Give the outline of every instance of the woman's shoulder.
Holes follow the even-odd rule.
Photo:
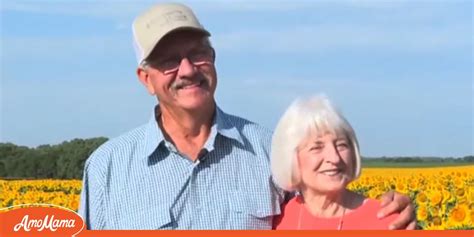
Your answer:
[[[302,202],[300,197],[298,196],[296,196],[291,199],[285,204],[283,204],[281,209],[282,211],[282,216],[283,214],[286,216],[291,216],[296,215],[297,210],[299,210]]]
[[[286,203],[281,204],[281,214],[278,216],[274,218],[273,227],[273,229],[295,229],[296,227],[296,223],[295,221],[298,217],[298,211],[300,207],[301,202],[298,198],[298,196],[295,196]]]

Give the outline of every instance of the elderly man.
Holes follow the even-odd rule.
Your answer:
[[[210,33],[201,25],[191,9],[181,4],[158,4],[137,17],[132,25],[139,66],[137,70],[138,78],[150,94],[157,97],[159,104],[155,107],[148,123],[106,143],[97,149],[86,162],[79,214],[85,219],[88,229],[271,229],[274,216],[281,214],[280,205],[291,195],[276,187],[271,177],[269,161],[269,151],[271,140],[271,132],[254,123],[239,117],[227,114],[217,106],[214,96],[217,84],[215,64],[215,53],[209,40]],[[414,228],[413,207],[407,197],[391,192],[385,195],[385,208],[381,209],[382,215],[402,212],[394,224],[395,228]]]

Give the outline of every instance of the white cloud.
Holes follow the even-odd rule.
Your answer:
[[[411,7],[407,1],[340,1],[336,3],[328,1],[265,1],[187,1],[199,14],[203,14],[210,23],[225,22],[233,26],[220,31],[213,30],[213,41],[218,51],[232,55],[239,52],[263,52],[296,54],[354,50],[376,50],[390,56],[390,52],[422,52],[447,51],[455,49],[472,50],[472,24],[446,20],[440,8]],[[462,154],[467,150],[459,145],[467,143],[469,130],[459,129],[458,133],[449,133],[472,118],[472,96],[474,84],[467,88],[448,80],[423,82],[413,75],[405,80],[360,80],[356,78],[302,78],[262,76],[235,78],[230,75],[219,74],[222,80],[217,91],[220,105],[227,111],[246,116],[269,127],[273,127],[282,111],[295,96],[325,91],[345,109],[362,132],[365,150],[374,155]],[[16,87],[9,85],[9,98],[2,92],[2,99],[24,104],[13,109],[15,103],[8,105],[11,112],[8,116],[0,116],[2,126],[8,124],[8,131],[0,127],[0,132],[7,131],[19,141],[29,138],[32,130],[36,134],[31,143],[61,140],[65,137],[119,134],[119,130],[139,123],[149,108],[141,103],[150,101],[143,90],[137,91],[133,100],[128,97],[132,84],[109,87],[109,91],[102,91],[108,86],[95,83],[89,88],[79,85],[61,85],[55,89],[45,84],[54,84],[61,80],[44,80],[52,75],[38,73],[38,84],[31,85],[25,92],[23,80],[30,82],[29,78],[19,78]],[[79,37],[25,36],[2,36],[2,66],[11,65],[11,59],[41,63],[55,57],[59,62],[66,58],[72,61],[87,60],[100,55],[111,60],[121,57],[133,59],[131,36],[123,34],[98,36],[94,35],[84,35]],[[103,18],[112,21],[117,30],[129,29],[133,16],[155,2],[151,1],[50,1],[2,1],[2,11],[15,11],[25,13],[39,13]],[[340,6],[373,9],[379,17],[385,17],[382,22],[359,22],[360,15],[349,16],[343,21],[337,21],[341,15],[312,24],[308,22],[265,27],[250,25],[240,13],[255,12],[275,13],[275,18],[283,11],[302,11],[316,14]],[[24,127],[16,125],[32,114],[22,108],[33,107],[41,114],[39,123]],[[92,81],[98,71],[92,69],[79,74],[91,80],[70,77],[69,81]],[[81,127],[71,126],[67,123],[74,113],[83,122]],[[214,17],[214,13],[224,13],[235,14],[231,20]],[[404,136],[419,137],[419,143],[403,140]],[[458,118],[445,119],[446,114],[462,114]],[[80,111],[72,110],[70,104],[80,104]],[[381,144],[378,140],[383,140],[391,144],[393,137],[397,138],[392,145]],[[454,141],[451,147],[444,145],[444,140]],[[444,151],[435,151],[434,147],[449,147]],[[49,133],[54,133],[50,141],[43,140]],[[417,145],[426,147],[417,153]],[[459,133],[464,140],[457,143]],[[63,63],[54,66],[69,67]],[[230,65],[234,65],[235,61],[227,60]],[[5,139],[4,135],[0,134],[0,140]],[[65,116],[63,111],[72,112]],[[130,79],[135,75],[125,75]],[[123,114],[133,114],[129,118]],[[85,115],[98,115],[93,118]],[[441,120],[436,124],[433,119]],[[53,102],[60,104],[57,108]],[[116,122],[117,118],[125,120]]]
[[[194,1],[185,1],[200,15],[204,15],[209,24],[211,31],[214,21],[212,13],[224,11],[233,11],[238,20],[238,12],[261,11],[268,13],[276,13],[273,17],[278,18],[278,11],[301,11],[305,14],[318,14],[326,9],[345,8],[371,8],[376,9],[370,14],[377,13],[374,17],[382,18],[386,15],[391,19],[384,19],[382,23],[370,22],[358,22],[359,16],[354,16],[354,23],[336,23],[330,20],[319,22],[289,25],[269,24],[267,28],[260,26],[256,28],[244,20],[236,22],[228,22],[233,25],[230,31],[225,32],[213,31],[213,38],[215,45],[219,48],[227,51],[238,52],[242,50],[256,50],[266,52],[281,52],[285,53],[318,52],[335,50],[360,49],[373,48],[377,49],[403,51],[424,51],[443,50],[464,47],[472,47],[472,24],[461,25],[451,22],[435,25],[430,22],[424,22],[420,25],[420,17],[427,19],[439,18],[445,14],[439,4],[430,4],[429,8],[419,6],[406,10],[411,6],[410,2],[402,0],[396,1],[349,0],[333,2],[329,1],[312,1],[308,0],[290,1],[272,1],[268,0],[252,1],[247,0],[225,1]],[[18,11],[26,13],[45,13],[49,14],[86,16],[111,19],[114,23],[115,29],[120,31],[129,30],[134,16],[156,2],[154,1],[115,1],[111,0],[77,1],[40,0],[42,1],[9,1],[2,4],[2,11]],[[34,45],[37,40],[44,43],[51,42],[61,45],[68,44],[71,39],[40,39],[36,38],[31,40]],[[12,46],[19,45],[29,45],[6,39],[3,44]],[[411,22],[405,18],[416,19]],[[100,38],[98,42],[104,42]],[[85,38],[86,43],[90,40]]]
[[[473,90],[467,86],[468,81],[436,80],[432,78],[419,78],[415,75],[409,78],[402,78],[397,80],[348,78],[304,78],[281,76],[260,76],[236,78],[228,76],[225,81],[221,81],[217,92],[220,105],[227,111],[244,116],[273,129],[286,107],[298,96],[307,96],[319,93],[326,93],[342,111],[357,131],[363,154],[371,156],[394,155],[410,156],[414,155],[425,156],[461,156],[472,154],[472,112],[474,108],[472,102],[472,96]]]
[[[113,18],[127,16],[132,16],[158,2],[153,0],[141,0],[137,1],[129,0],[92,0],[87,1],[72,0],[68,1],[54,0],[19,0],[15,1],[2,2],[1,11],[15,11],[35,13],[61,14],[74,15],[84,15],[98,17]],[[288,0],[212,0],[186,0],[181,2],[190,6],[198,12],[219,12],[223,11],[230,12],[246,12],[250,11],[267,12],[283,12],[297,10],[319,9],[329,7],[341,6],[346,7],[371,8],[381,9],[406,7],[406,1],[399,0],[387,2],[359,0],[340,0],[336,2],[327,0],[320,1],[306,0],[292,1]]]
[[[214,33],[212,40],[219,53],[232,54],[247,51],[298,54],[350,51],[378,50],[385,53],[396,52],[445,52],[455,49],[472,49],[472,37],[468,34],[469,30],[462,27],[438,28],[401,27],[385,28],[381,26],[359,25],[338,25],[322,24],[309,26],[291,26],[274,30],[265,29],[255,30],[251,29],[247,30]],[[25,55],[35,55],[42,58],[57,57],[57,55],[91,55],[95,54],[108,55],[125,55],[133,52],[131,36],[127,37],[122,34],[100,36],[88,35],[77,37],[54,37],[50,36],[20,37],[2,37],[2,43],[3,47],[2,60],[24,59]],[[127,26],[119,24],[115,27],[122,29]]]
[[[87,57],[79,58],[79,56],[108,55],[111,59],[117,55],[126,55],[127,52],[132,53],[133,51],[131,38],[129,39],[125,39],[115,36],[92,36],[70,37],[58,37],[44,36],[28,37],[6,37],[2,38],[2,44],[3,50],[1,54],[2,64],[19,60],[40,60],[68,58],[75,57],[79,60],[87,60]]]
[[[119,2],[106,0],[98,1],[59,1],[49,0],[43,1],[14,1],[4,2],[2,6],[2,11],[15,11],[27,13],[41,13],[48,14],[69,15],[90,16],[97,17],[114,18],[128,16],[147,6],[144,2],[139,3],[132,1],[125,1]]]
[[[381,49],[385,51],[411,51],[415,52],[424,51],[441,51],[446,50],[472,47],[472,38],[469,33],[469,29],[462,26],[436,27],[438,28],[413,26],[412,27],[400,26],[388,27],[373,25],[363,25],[351,24],[341,25],[321,24],[323,25],[299,26],[275,29],[244,30],[219,34],[215,34],[213,39],[216,46],[227,51],[239,52],[244,49],[249,49],[266,52],[302,53],[305,52],[317,52],[352,49],[353,50],[361,50],[370,48],[375,49]]]

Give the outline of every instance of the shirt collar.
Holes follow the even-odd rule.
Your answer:
[[[220,108],[216,106],[215,114],[211,128],[211,131],[208,139],[204,146],[209,152],[214,149],[215,140],[217,133],[225,137],[235,140],[243,145],[245,144],[240,133],[236,127],[235,124],[230,121],[231,119],[229,115],[223,112]],[[159,106],[160,105],[156,105],[154,109],[151,117],[146,125],[145,136],[145,147],[144,154],[146,158],[153,154],[160,144],[165,141],[163,134],[158,124],[157,119],[161,113]]]

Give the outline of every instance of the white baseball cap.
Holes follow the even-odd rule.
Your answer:
[[[139,65],[148,57],[161,39],[169,33],[179,30],[193,30],[204,33],[205,35],[210,36],[210,33],[200,24],[198,19],[190,8],[184,5],[175,3],[161,3],[163,4],[158,4],[152,7],[140,15],[134,20],[132,28],[134,39],[134,46],[137,59]]]

